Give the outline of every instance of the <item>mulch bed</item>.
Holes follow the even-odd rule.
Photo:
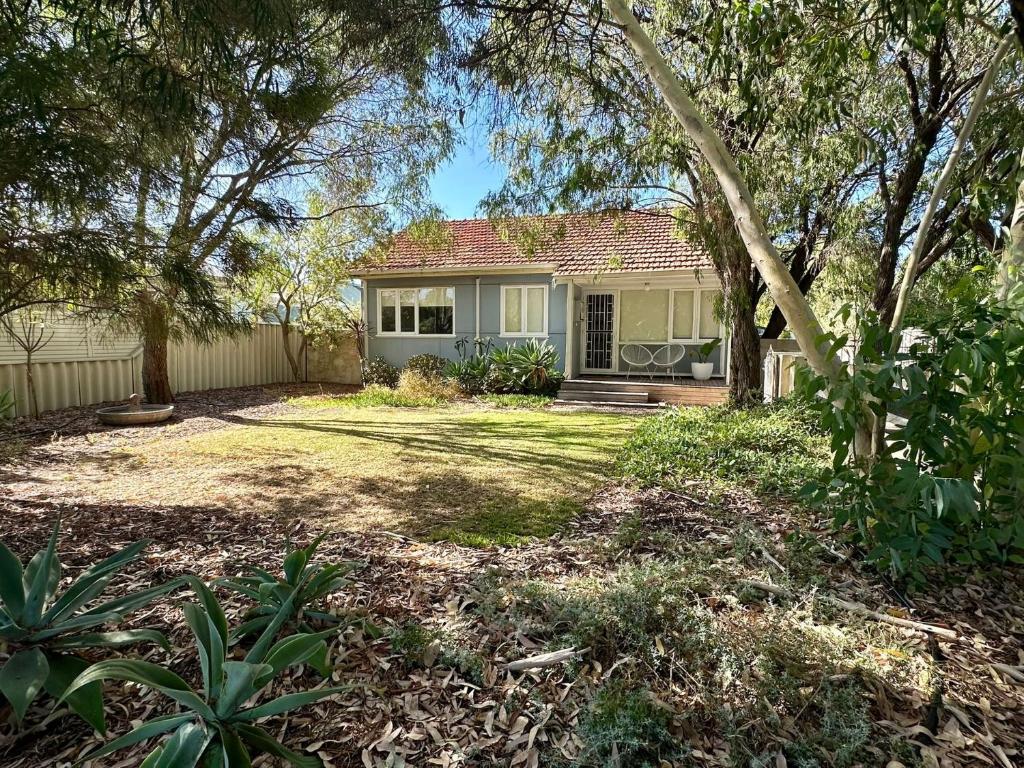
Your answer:
[[[511,578],[558,580],[608,571],[607,540],[627,514],[643,513],[657,524],[693,537],[724,535],[720,525],[694,496],[608,488],[564,535],[517,548],[468,549],[447,543],[423,544],[392,534],[332,533],[320,548],[324,559],[355,559],[365,563],[352,586],[334,597],[332,609],[369,619],[387,631],[409,623],[458,628],[471,649],[484,653],[479,677],[471,679],[449,667],[411,665],[391,648],[387,637],[374,639],[357,627],[348,630],[335,648],[336,680],[357,686],[350,692],[274,721],[275,732],[293,745],[318,753],[329,766],[447,765],[541,765],[545,754],[560,753],[569,760],[579,751],[572,729],[603,671],[587,666],[572,680],[559,668],[519,674],[503,670],[505,661],[544,650],[527,635],[488,623],[469,609],[475,580],[490,570]],[[955,628],[961,639],[939,644],[946,663],[948,701],[936,736],[922,725],[928,702],[904,700],[888,691],[889,727],[919,742],[937,765],[1016,765],[1024,742],[1024,688],[992,664],[1016,667],[1024,633],[1024,610],[1005,581],[994,581],[916,599],[916,619]],[[0,511],[6,520],[4,541],[22,557],[41,548],[57,511],[64,516],[61,557],[68,570],[76,570],[141,537],[152,539],[144,567],[136,568],[129,581],[137,586],[192,571],[208,579],[237,572],[241,562],[276,569],[286,540],[307,541],[315,534],[303,526],[207,508],[89,507],[5,501]],[[8,727],[0,731],[0,766],[66,765],[102,742],[80,721],[39,706],[29,714],[30,732],[19,736]],[[166,628],[176,648],[169,665],[188,679],[195,679],[196,664],[177,600],[169,600],[133,617],[133,623]],[[167,710],[159,696],[113,684],[107,691],[109,732],[117,736],[143,717]],[[696,745],[703,765],[725,765],[727,756],[715,753],[715,734],[705,734]],[[878,588],[862,581],[844,584],[844,597],[878,599]],[[767,527],[784,524],[779,510],[749,508],[753,520]],[[103,765],[137,765],[145,751],[140,747],[110,758]],[[929,644],[928,637],[907,631],[907,643]],[[297,682],[289,678],[276,686],[275,696]],[[164,654],[157,649],[145,655],[158,662]],[[308,672],[302,685],[316,685],[316,677]],[[241,609],[228,598],[229,617]]]

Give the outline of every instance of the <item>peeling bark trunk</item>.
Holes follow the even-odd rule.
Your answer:
[[[731,328],[730,397],[735,404],[741,406],[753,405],[762,401],[763,390],[762,371],[760,360],[760,340],[752,313],[737,309],[733,314]]]

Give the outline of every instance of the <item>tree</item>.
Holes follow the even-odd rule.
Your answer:
[[[44,316],[39,311],[21,310],[16,317],[10,314],[0,317],[0,324],[25,355],[25,379],[33,418],[38,419],[40,414],[33,372],[33,356],[53,339],[54,332],[46,327]]]
[[[258,248],[254,238],[256,229],[285,228],[302,220],[291,201],[292,191],[311,180],[324,179],[337,196],[367,205],[382,177],[410,195],[419,187],[416,170],[428,165],[447,147],[448,135],[441,105],[434,102],[427,81],[429,58],[445,44],[444,31],[430,3],[408,3],[308,0],[266,7],[253,33],[232,38],[230,56],[198,93],[201,117],[192,130],[173,143],[171,161],[157,174],[142,176],[136,190],[140,237],[137,250],[161,257],[120,310],[141,332],[144,340],[143,385],[149,402],[167,402],[172,399],[165,357],[169,337],[183,333],[203,341],[239,325],[212,276],[228,283],[255,268]]]
[[[899,151],[920,129],[900,104],[921,97],[893,55],[873,56],[870,40],[888,41],[865,27],[854,6],[846,10],[826,4],[718,5],[697,2],[637,6],[649,28],[657,34],[659,53],[685,86],[746,179],[770,237],[801,292],[807,293],[835,250],[847,240],[875,240],[882,208],[877,186],[895,172],[913,192],[903,223],[917,222],[930,175],[903,173],[908,153]],[[497,19],[470,59],[487,70],[525,118],[503,129],[497,144],[516,168],[495,207],[621,207],[674,205],[686,223],[686,236],[704,244],[734,301],[726,301],[733,334],[733,387],[736,398],[745,399],[744,382],[756,382],[757,339],[753,316],[768,287],[756,269],[752,271],[711,168],[663,105],[653,81],[641,75],[617,31],[596,3],[501,4]],[[927,243],[919,275],[936,263],[965,232],[982,231],[988,208],[970,189],[1000,176],[1001,152],[989,145],[985,158],[967,164],[953,205],[946,206]],[[940,104],[944,116],[932,120],[942,137],[935,145],[949,146],[945,134],[959,123],[962,105],[977,77],[970,64],[987,56],[977,32],[940,26],[937,34],[943,84],[971,80]],[[787,325],[778,305],[766,317],[765,338],[775,338]],[[1002,124],[1020,110],[1020,98],[1003,100]],[[952,39],[959,50],[980,52],[947,62]],[[921,58],[912,47],[903,62],[913,71]],[[890,281],[887,267],[877,271],[878,281]],[[777,94],[797,94],[780,102]]]
[[[312,194],[307,201],[307,221],[293,232],[265,232],[260,242],[261,254],[258,268],[244,287],[245,301],[258,319],[271,319],[280,326],[285,351],[293,377],[296,381],[302,380],[300,362],[310,341],[329,335],[331,329],[344,327],[351,312],[342,295],[343,289],[351,283],[350,265],[363,244],[379,226],[383,214],[378,208],[360,208],[341,212],[326,203],[320,195]],[[292,340],[293,332],[299,332],[301,338],[296,349]]]

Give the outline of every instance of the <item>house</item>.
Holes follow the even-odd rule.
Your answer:
[[[405,232],[398,236],[382,260],[354,272],[362,281],[362,306],[368,329],[367,352],[401,367],[414,354],[429,353],[456,360],[458,339],[490,338],[495,345],[516,344],[531,338],[544,340],[557,349],[567,381],[562,393],[569,399],[629,401],[717,402],[724,399],[729,349],[725,329],[716,312],[721,293],[720,283],[706,254],[679,238],[671,216],[631,212],[613,215],[570,214],[520,220],[509,229],[484,218],[443,222],[435,234],[424,239]],[[711,339],[723,340],[711,357],[713,377],[696,388],[691,369],[697,347]],[[673,365],[634,364],[660,351],[678,359]]]

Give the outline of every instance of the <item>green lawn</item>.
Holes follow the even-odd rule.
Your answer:
[[[636,424],[636,418],[618,415],[542,410],[498,410],[459,406],[444,408],[334,407],[302,402],[303,411],[261,419],[235,419],[235,426],[180,439],[159,441],[128,450],[123,462],[112,462],[100,482],[91,484],[90,492],[117,501],[166,504],[211,504],[311,520],[324,527],[351,529],[385,529],[432,539],[448,538],[466,544],[514,543],[523,537],[550,535],[577,513],[583,500],[610,476],[618,449]]]

